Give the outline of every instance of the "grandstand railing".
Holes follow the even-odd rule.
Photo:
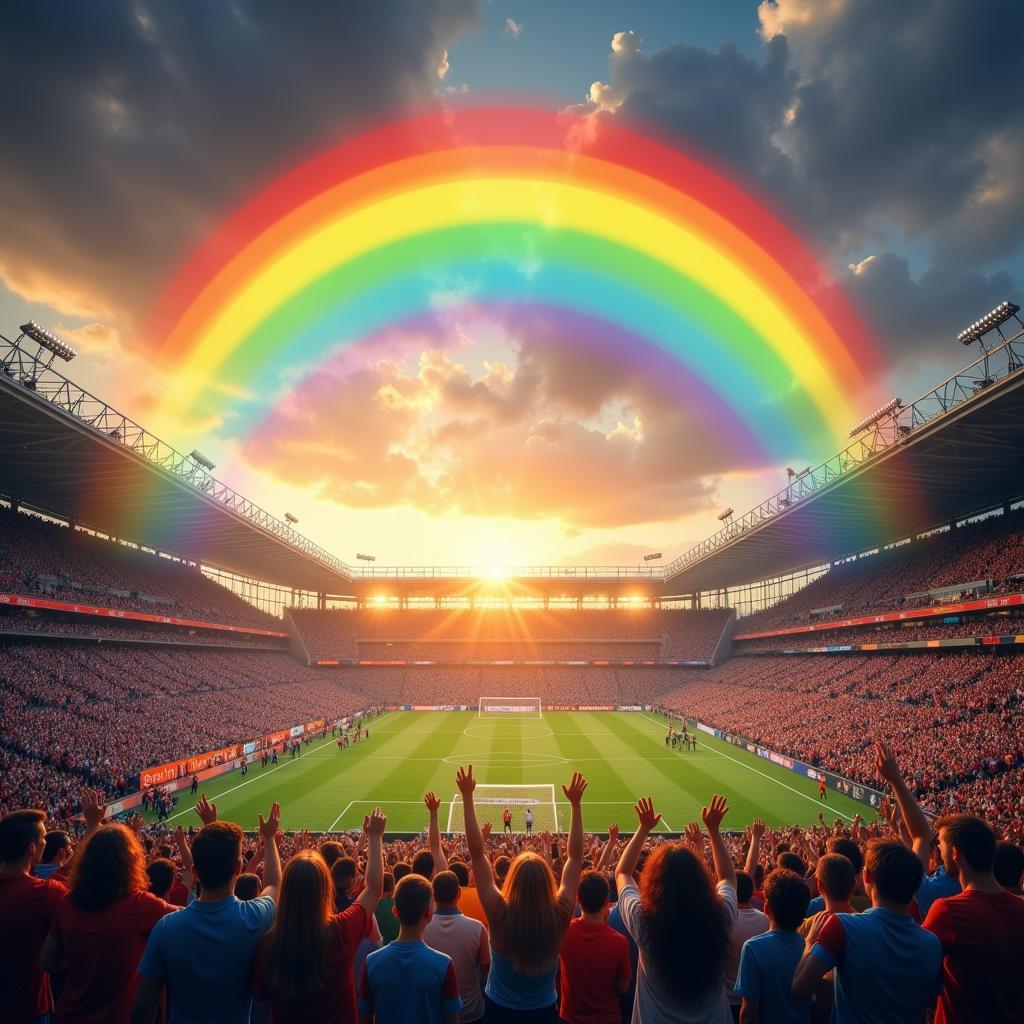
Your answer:
[[[26,335],[20,335],[14,342],[0,333],[0,372],[87,427],[122,445],[179,480],[263,530],[270,533],[343,576],[351,577],[351,570],[345,563],[303,536],[256,504],[214,478],[206,469],[101,400],[63,376],[46,361],[42,349],[34,353],[25,347]]]
[[[917,431],[982,393],[998,381],[1019,372],[1024,366],[1024,329],[986,352],[977,360],[910,404],[899,408],[879,419],[858,436],[851,445],[804,475],[793,479],[790,484],[664,567],[665,578],[669,579],[684,569],[729,544],[745,533],[782,514],[851,471],[897,445],[903,444]]]
[[[464,578],[472,579],[537,578],[604,579],[627,578],[662,579],[665,569],[643,566],[503,566],[493,569],[470,566],[409,566],[353,567],[349,571],[354,578]]]

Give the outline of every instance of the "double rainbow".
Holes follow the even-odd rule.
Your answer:
[[[313,368],[351,346],[466,304],[508,321],[542,315],[585,355],[590,340],[620,357],[677,370],[680,402],[696,387],[706,390],[702,405],[720,410],[723,422],[785,455],[817,454],[841,438],[856,415],[849,404],[875,366],[874,348],[860,318],[808,248],[756,198],[705,163],[627,127],[534,109],[498,107],[469,109],[408,119],[348,140],[286,174],[229,218],[178,272],[153,311],[148,328],[176,377],[166,401],[179,414],[203,415],[222,405],[225,393],[246,394],[235,413],[246,430],[254,427],[281,396],[281,363]]]

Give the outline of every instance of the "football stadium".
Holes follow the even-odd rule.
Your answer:
[[[902,357],[864,281],[881,272],[873,254],[838,272],[839,237],[792,227],[816,217],[810,197],[712,144],[725,127],[657,121],[697,43],[645,52],[636,31],[615,33],[606,86],[596,80],[583,106],[480,100],[449,77],[456,57],[427,49],[423,97],[274,148],[260,135],[261,169],[202,214],[178,203],[182,248],[122,322],[102,294],[73,300],[57,288],[65,254],[40,242],[51,271],[1,269],[0,440],[0,1021],[13,1024],[261,1022],[661,1024],[1024,1022],[1015,970],[1024,948],[1024,328],[1010,263],[979,277],[927,321],[927,345]],[[751,61],[767,76],[788,36],[801,91],[776,120],[782,134],[813,114],[820,38],[846,39],[859,0],[829,12],[780,0],[751,7],[759,34],[706,60]],[[527,46],[546,13],[525,3],[522,18],[477,11],[478,56],[501,92],[501,47]],[[124,152],[145,103],[109,77],[95,114]],[[371,49],[402,35],[384,6],[322,17]],[[182,57],[169,13],[137,7],[124,29],[172,62]],[[973,203],[998,204],[1017,177],[1006,129]],[[241,4],[231,34],[272,31],[261,5]],[[206,85],[221,125],[255,116]],[[902,268],[907,292],[925,287],[919,248]],[[216,16],[196,12],[186,31],[205,46]],[[430,6],[405,16],[459,37]],[[664,550],[633,542],[654,523]],[[798,168],[808,149],[773,143]],[[681,32],[657,4],[651,22]]]

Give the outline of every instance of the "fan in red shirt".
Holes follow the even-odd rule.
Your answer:
[[[109,824],[96,832],[81,845],[70,880],[70,892],[56,910],[42,954],[42,966],[51,972],[65,966],[65,980],[54,1011],[54,1024],[129,1024],[137,985],[137,971],[150,931],[162,917],[180,908],[150,893],[145,853],[136,835],[122,824]],[[190,882],[190,857],[182,828],[176,834],[186,866],[186,878]]]
[[[41,861],[46,832],[44,812],[36,810],[19,810],[6,815],[0,822],[0,919],[5,925],[0,930],[0,1020],[14,1024],[35,1020],[51,1011],[52,1003],[48,975],[40,969],[40,953],[55,910],[68,891],[59,881],[33,877],[30,870]]]
[[[1017,976],[1024,953],[1024,899],[1004,891],[992,872],[997,837],[985,822],[970,815],[955,815],[940,819],[936,826],[945,871],[960,880],[962,893],[934,901],[923,925],[938,937],[943,947],[943,985],[935,1017],[936,1024],[990,1024],[1024,1020],[1024,991]]]
[[[619,1024],[621,1017],[619,996],[628,990],[632,973],[628,943],[624,936],[607,924],[609,888],[607,881],[601,873],[591,870],[582,875],[577,896],[583,916],[571,922],[560,952],[560,980],[561,998],[560,1019],[568,1024]]]

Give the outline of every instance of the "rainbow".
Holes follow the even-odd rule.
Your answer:
[[[859,316],[808,247],[754,195],[706,163],[633,128],[530,108],[482,107],[411,117],[348,140],[288,172],[229,217],[175,275],[151,314],[146,330],[174,377],[164,402],[179,415],[201,415],[223,406],[226,394],[237,394],[236,427],[255,430],[281,399],[281,363],[313,369],[352,348],[427,317],[468,307],[510,320],[540,311],[577,335],[575,342],[642,362],[677,382],[680,402],[703,390],[713,396],[706,404],[745,438],[774,438],[779,454],[812,456],[834,445],[857,416],[851,404],[878,363],[874,346]]]

